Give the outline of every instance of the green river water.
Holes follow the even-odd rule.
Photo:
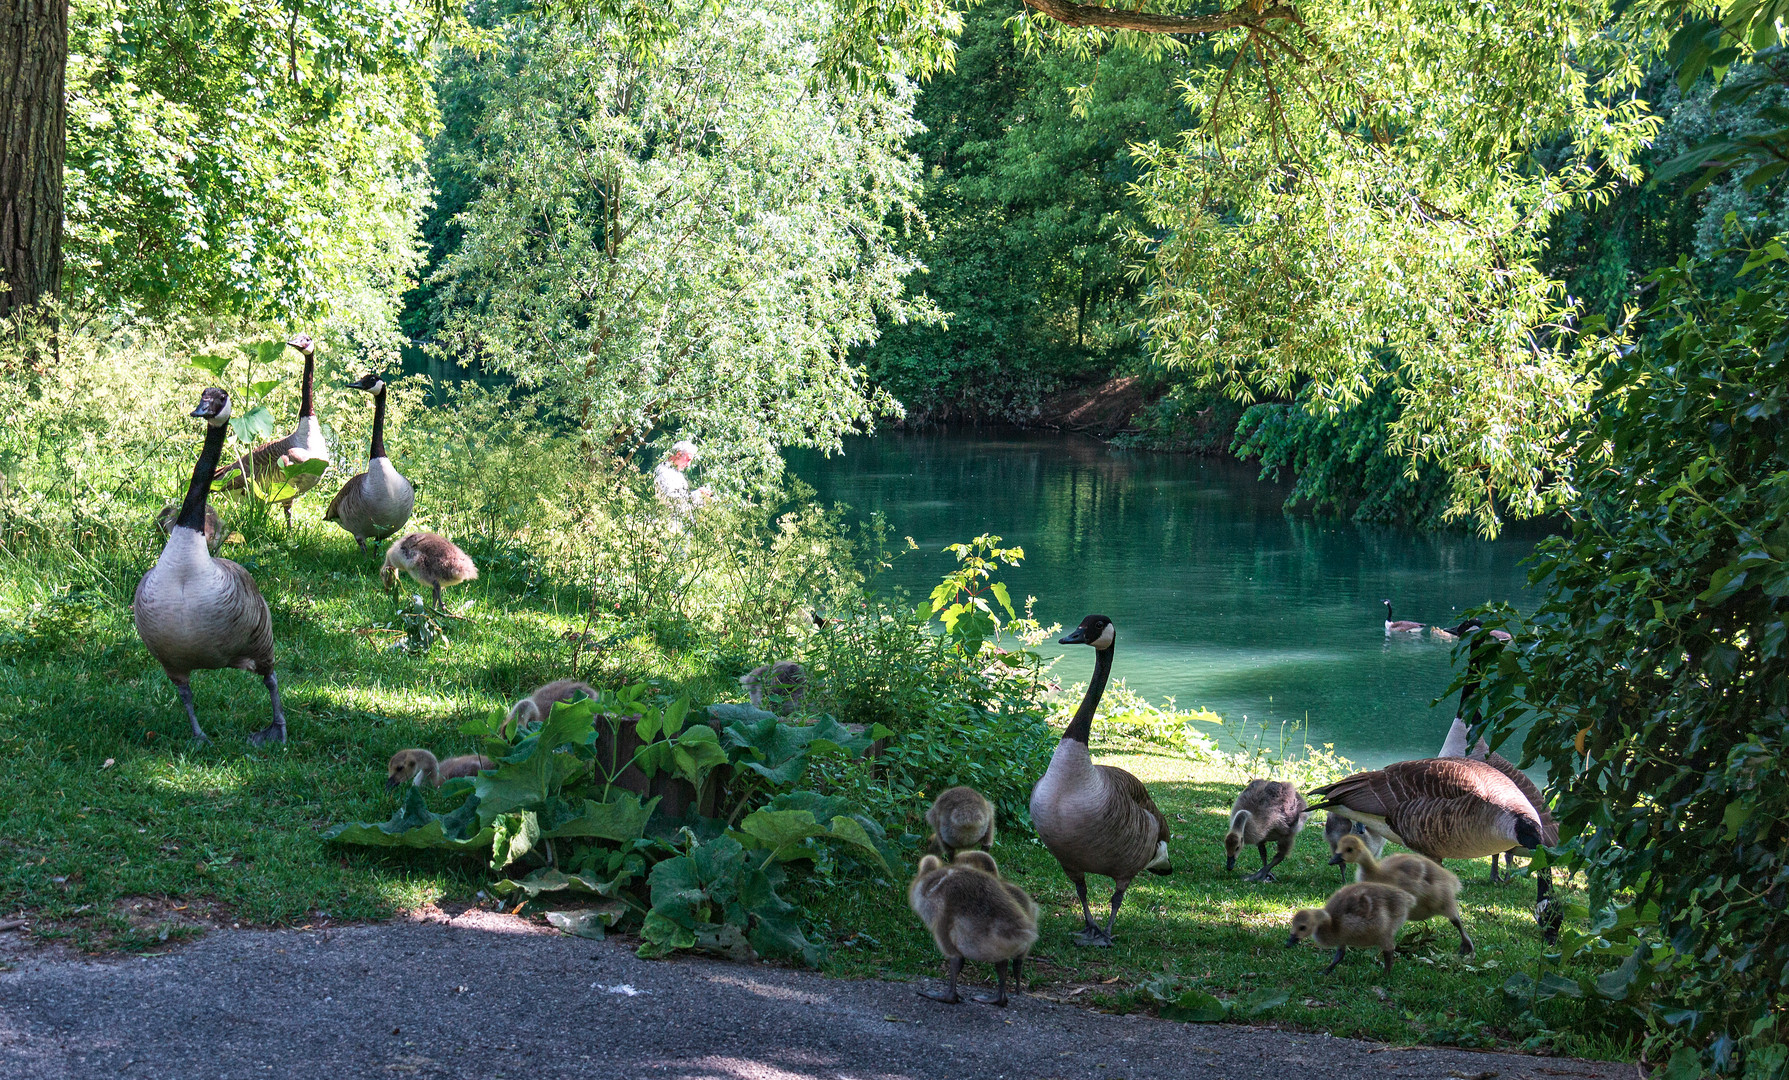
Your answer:
[[[856,517],[884,513],[897,537],[911,535],[921,548],[902,557],[883,582],[924,596],[954,561],[941,547],[987,532],[1026,549],[1025,565],[1005,575],[1014,596],[1035,595],[1039,619],[1071,627],[1091,611],[1109,615],[1119,627],[1114,677],[1155,702],[1168,697],[1224,715],[1223,743],[1266,724],[1268,744],[1333,743],[1338,752],[1366,766],[1436,753],[1454,714],[1454,699],[1431,705],[1454,677],[1450,645],[1428,635],[1387,637],[1380,600],[1391,599],[1398,618],[1453,625],[1469,607],[1497,598],[1527,609],[1525,560],[1544,531],[1515,528],[1493,542],[1458,533],[1427,534],[1283,512],[1284,486],[1257,480],[1257,468],[1232,461],[1123,451],[1071,434],[946,432],[885,434],[850,440],[841,456],[790,452],[791,471],[818,490],[821,501],[847,503]],[[1049,645],[1051,654],[1066,653],[1055,674],[1066,685],[1088,679],[1092,650]]]

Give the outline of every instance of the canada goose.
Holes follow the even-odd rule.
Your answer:
[[[386,403],[386,384],[373,372],[345,387],[373,393],[374,413],[368,469],[345,482],[333,498],[324,515],[324,520],[336,522],[353,537],[363,552],[369,539],[385,540],[406,524],[414,507],[414,489],[408,480],[398,473],[386,453],[383,435]]]
[[[286,741],[286,727],[275,675],[270,611],[249,572],[235,562],[210,556],[202,536],[211,478],[222,451],[231,402],[223,389],[206,388],[191,415],[206,420],[206,437],[182,506],[156,564],[139,580],[134,599],[134,621],[138,634],[174,684],[187,713],[194,739],[208,741],[195,716],[190,685],[191,671],[236,667],[260,674],[271,698],[273,723],[249,738],[254,745]]]
[[[1387,599],[1382,602],[1386,610],[1384,629],[1387,634],[1400,633],[1421,633],[1425,628],[1425,624],[1408,620],[1394,620],[1391,602]]]
[[[1457,626],[1443,630],[1438,627],[1431,628],[1434,632],[1448,639],[1455,639],[1482,628],[1482,621],[1476,617],[1469,617]],[[1493,629],[1488,632],[1496,640],[1502,642],[1508,642],[1512,640],[1512,635],[1507,631],[1499,629]]]
[[[940,951],[947,959],[948,987],[944,994],[919,990],[921,996],[952,1004],[961,1002],[956,983],[965,959],[994,964],[998,982],[996,995],[973,999],[998,1006],[1006,1006],[1008,962],[1019,963],[1037,939],[1035,908],[1023,891],[980,868],[963,863],[944,864],[937,856],[923,856],[908,891],[909,905],[931,932]]]
[[[1342,838],[1331,862],[1355,864],[1361,873],[1360,880],[1394,886],[1412,895],[1414,902],[1407,916],[1409,921],[1420,922],[1439,915],[1445,916],[1461,935],[1461,955],[1471,956],[1475,948],[1462,923],[1457,902],[1461,884],[1459,878],[1437,862],[1415,854],[1397,854],[1379,862],[1369,851],[1362,837],[1351,834]]]
[[[1089,746],[1091,723],[1112,668],[1115,637],[1113,622],[1103,615],[1089,615],[1059,643],[1090,645],[1095,651],[1095,668],[1081,705],[1061,738],[1044,776],[1035,785],[1029,800],[1034,829],[1074,885],[1083,907],[1084,929],[1074,937],[1078,945],[1110,946],[1116,915],[1130,881],[1144,869],[1164,875],[1172,872],[1168,853],[1169,827],[1141,781],[1121,768],[1092,764]],[[1115,884],[1108,921],[1103,930],[1094,922],[1087,899],[1086,874],[1111,877]]]
[[[1366,882],[1360,882],[1343,886],[1332,895],[1321,909],[1301,909],[1293,915],[1287,947],[1294,947],[1302,940],[1315,939],[1319,945],[1335,948],[1334,958],[1322,974],[1329,975],[1342,960],[1348,947],[1379,947],[1385,972],[1390,975],[1396,947],[1396,938],[1415,902],[1410,894],[1392,886]]]
[[[794,661],[779,661],[772,664],[759,665],[737,680],[747,691],[753,708],[764,708],[766,697],[771,701],[771,710],[786,716],[799,705],[805,693],[806,675],[802,665]]]
[[[496,768],[495,763],[485,756],[476,754],[461,755],[438,761],[434,754],[423,748],[400,750],[389,759],[386,788],[394,789],[407,782],[420,787],[424,785],[438,787],[448,779],[476,776],[479,771]]]
[[[1545,797],[1530,778],[1505,758],[1490,750],[1486,742],[1480,738],[1469,754],[1465,749],[1468,736],[1467,724],[1462,717],[1455,717],[1438,756],[1444,758],[1468,758],[1490,764],[1517,785],[1529,801],[1541,823],[1541,837],[1543,845],[1552,846],[1558,844],[1558,826],[1549,811]],[[1531,848],[1519,847],[1491,855],[1491,884],[1502,884],[1513,880],[1513,865],[1507,861],[1517,855],[1528,856],[1532,854]],[[1498,872],[1499,857],[1505,860],[1509,872],[1501,876]]]
[[[580,696],[594,699],[598,696],[596,691],[586,683],[573,679],[563,679],[551,682],[538,688],[528,697],[516,701],[511,707],[501,729],[505,732],[512,724],[519,733],[524,725],[549,718],[554,703],[568,702]]]
[[[1234,801],[1229,830],[1225,835],[1226,871],[1232,871],[1238,854],[1245,845],[1256,846],[1261,858],[1262,869],[1243,880],[1254,882],[1272,882],[1276,880],[1271,872],[1291,851],[1297,835],[1307,823],[1310,815],[1304,800],[1290,783],[1253,778]],[[1277,843],[1277,852],[1272,862],[1268,862],[1266,846],[1269,840]]]
[[[246,456],[257,483],[270,478],[275,468],[317,459],[329,464],[329,450],[315,413],[314,402],[314,343],[308,334],[300,333],[286,342],[304,357],[300,414],[294,431],[284,438],[262,444]],[[292,523],[292,502],[317,484],[319,474],[292,475],[287,481],[294,489],[293,496],[281,501],[288,528]],[[230,476],[222,490],[240,491],[245,485],[242,474],[243,458],[215,470],[214,480]]]
[[[1450,858],[1476,858],[1520,847],[1532,849],[1542,843],[1543,825],[1539,812],[1517,783],[1491,764],[1470,759],[1446,757],[1397,762],[1381,770],[1359,773],[1311,792],[1324,800],[1313,806],[1358,821],[1368,832],[1395,841],[1437,861]],[[1558,916],[1553,909],[1549,875],[1538,876],[1536,917],[1550,942],[1557,936]]]
[[[972,787],[956,786],[941,792],[925,815],[926,821],[934,830],[930,843],[933,851],[949,857],[962,849],[977,848],[986,853],[995,841],[995,806]]]
[[[464,552],[446,538],[431,532],[412,532],[392,544],[387,552],[381,574],[394,580],[399,570],[406,572],[418,583],[432,587],[434,607],[440,608],[442,588],[477,578],[478,572],[474,563]]]
[[[207,503],[205,509],[203,533],[207,549],[214,555],[223,542],[224,534],[221,519],[215,509]],[[166,535],[171,534],[181,508],[181,503],[167,503],[158,513],[155,524],[158,529]]]

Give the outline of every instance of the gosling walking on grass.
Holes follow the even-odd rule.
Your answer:
[[[399,751],[392,756],[388,763],[387,789],[395,789],[407,783],[420,787],[425,786],[438,787],[450,779],[475,776],[481,771],[496,768],[495,763],[490,758],[477,754],[462,755],[440,760],[427,749],[414,748]]]
[[[388,580],[395,580],[398,571],[406,572],[418,583],[433,588],[433,607],[440,608],[442,588],[478,578],[478,571],[471,558],[445,537],[431,532],[412,532],[391,545],[387,552],[381,575]]]
[[[1348,947],[1379,948],[1385,972],[1390,975],[1396,947],[1396,939],[1415,901],[1409,893],[1389,885],[1362,882],[1343,886],[1319,909],[1302,909],[1293,914],[1287,947],[1293,947],[1310,938],[1325,947],[1335,947],[1334,957],[1322,974],[1328,975],[1340,964]]]
[[[1253,778],[1234,801],[1229,829],[1224,838],[1227,871],[1234,871],[1236,859],[1243,846],[1254,846],[1258,850],[1262,865],[1260,870],[1244,879],[1251,882],[1274,882],[1273,868],[1281,863],[1291,851],[1298,834],[1305,826],[1310,816],[1304,800],[1291,783]],[[1273,861],[1268,860],[1267,843],[1271,841],[1278,845]]]
[[[1407,921],[1421,922],[1439,915],[1447,918],[1460,934],[1460,955],[1471,956],[1476,948],[1464,928],[1457,901],[1461,883],[1459,877],[1438,863],[1418,854],[1396,854],[1381,861],[1376,859],[1361,836],[1351,834],[1341,838],[1331,863],[1351,863],[1357,866],[1360,880],[1394,886],[1412,895],[1414,901]]]
[[[953,1005],[962,1001],[956,986],[965,959],[994,965],[999,984],[993,997],[977,996],[972,1000],[1003,1007],[1008,1004],[1007,975],[1010,964],[1016,981],[1023,958],[1037,939],[1037,907],[1024,891],[985,869],[994,865],[991,856],[977,852],[949,865],[933,855],[923,857],[908,890],[909,905],[932,933],[937,946],[946,959],[948,986],[943,994],[918,989],[919,995]]]

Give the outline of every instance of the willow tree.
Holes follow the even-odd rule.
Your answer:
[[[1132,231],[1137,277],[1149,290],[1141,329],[1160,365],[1242,398],[1293,396],[1320,413],[1353,407],[1384,386],[1402,398],[1387,448],[1408,462],[1433,461],[1451,476],[1448,513],[1494,533],[1504,516],[1536,514],[1571,497],[1563,482],[1564,427],[1587,401],[1591,350],[1579,348],[1574,301],[1535,267],[1549,224],[1563,209],[1595,203],[1637,176],[1632,158],[1654,131],[1654,118],[1635,94],[1652,44],[1646,33],[1612,26],[1614,4],[1466,0],[1318,0],[1296,4],[1252,2],[1212,13],[1180,0],[1102,5],[1026,0],[1011,23],[1030,43],[1087,52],[1134,48],[1180,66],[1193,124],[1179,139],[1137,146],[1147,227]],[[827,68],[850,83],[873,83],[892,61],[922,72],[950,64],[955,0],[837,0],[843,16],[826,52]]]
[[[902,142],[912,128],[910,90],[902,80],[854,90],[819,86],[811,79],[826,15],[794,0],[708,4],[695,0],[666,8],[650,50],[631,21],[592,10],[576,21],[520,14],[491,29],[496,42],[464,75],[458,91],[480,96],[483,107],[456,167],[478,190],[457,219],[462,238],[437,271],[443,315],[436,348],[513,375],[576,420],[592,466],[621,463],[646,442],[670,433],[704,440],[710,451],[744,468],[775,468],[780,445],[830,446],[893,402],[870,389],[850,350],[875,339],[880,317],[906,318],[901,281],[915,264],[895,251],[893,225],[912,210],[917,171]]]

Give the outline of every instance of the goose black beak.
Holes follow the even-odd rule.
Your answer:
[[[1344,865],[1346,860],[1338,852],[1332,855],[1328,865],[1336,866],[1340,866]]]
[[[1286,943],[1286,947],[1291,948],[1296,947],[1299,943],[1299,939],[1295,936],[1289,936],[1289,937]]]
[[[1081,627],[1078,627],[1065,636],[1059,639],[1059,644],[1086,644],[1087,640]]]
[[[388,790],[395,790],[399,785],[397,779],[394,777],[388,777],[385,785]]]
[[[1225,868],[1226,872],[1233,871],[1236,858],[1236,855],[1228,855],[1226,859]]]

